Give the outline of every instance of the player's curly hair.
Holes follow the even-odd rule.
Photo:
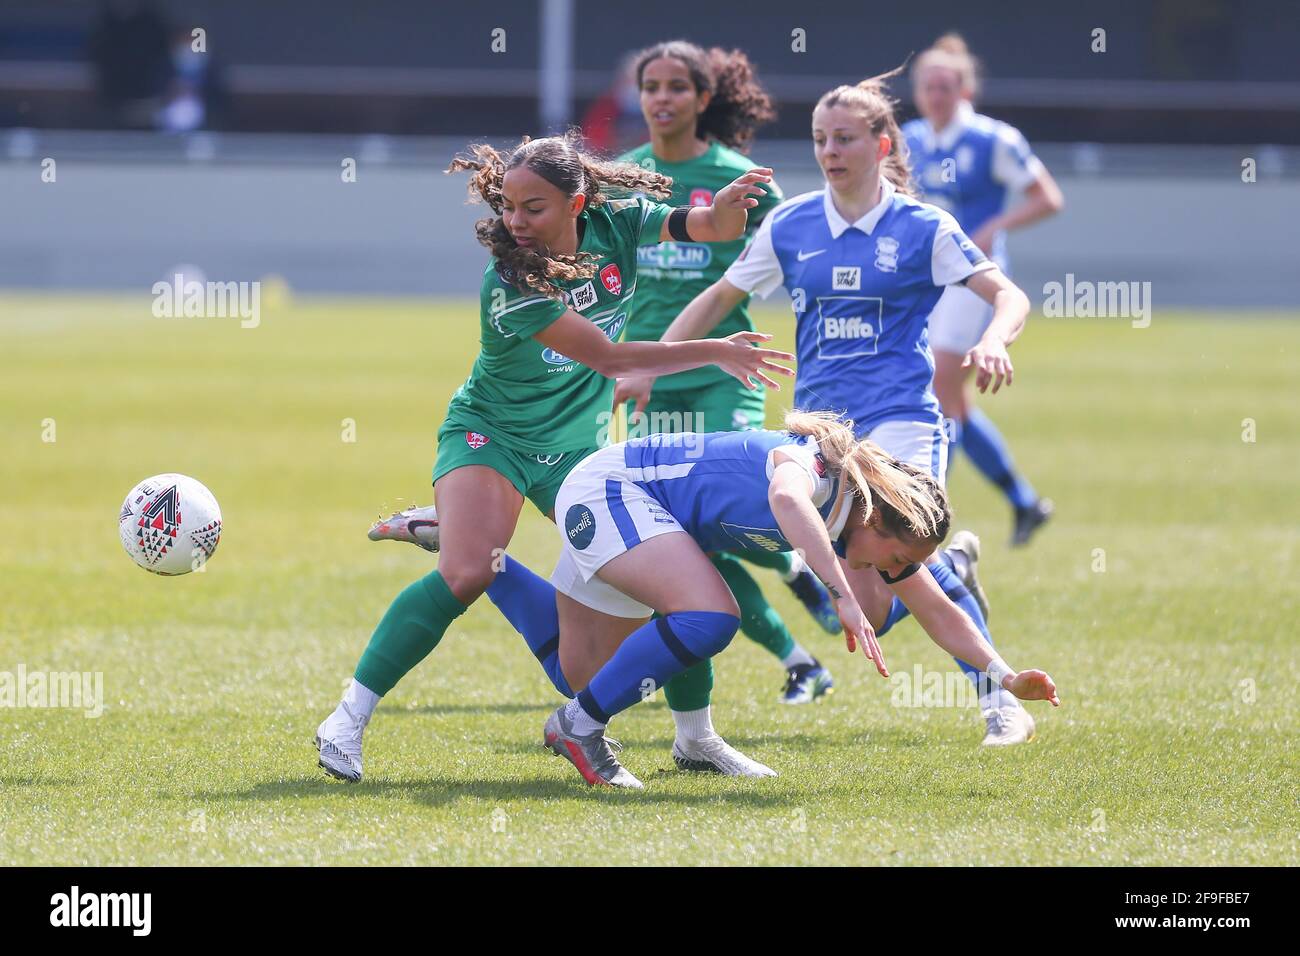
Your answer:
[[[914,83],[922,70],[930,66],[938,66],[953,70],[958,76],[962,91],[973,100],[978,92],[981,67],[980,62],[970,51],[963,37],[955,32],[949,32],[936,39],[932,46],[919,54],[912,64],[910,76]]]
[[[468,155],[455,158],[445,172],[474,171],[468,187],[471,202],[484,202],[498,215],[479,220],[475,226],[477,238],[495,257],[498,276],[522,292],[533,292],[561,300],[564,292],[556,283],[594,277],[598,258],[590,254],[554,255],[518,246],[501,218],[503,199],[501,189],[506,172],[523,166],[571,197],[584,194],[588,210],[617,197],[606,194],[605,187],[616,187],[622,196],[635,191],[654,199],[670,198],[672,179],[630,163],[604,162],[582,152],[578,146],[582,136],[576,128],[562,135],[536,139],[527,138],[504,156],[488,144],[471,144]]]
[[[644,69],[653,60],[664,58],[676,59],[688,68],[697,93],[706,92],[711,94],[710,102],[697,119],[696,136],[701,139],[713,139],[741,152],[748,152],[757,128],[777,118],[772,99],[758,81],[755,67],[744,52],[738,49],[728,51],[718,47],[704,49],[683,39],[657,43],[635,56],[635,72],[637,87],[641,86]]]
[[[899,101],[889,94],[886,81],[903,73],[907,66],[906,62],[893,70],[861,81],[854,86],[844,85],[830,90],[819,99],[816,108],[841,106],[857,113],[865,120],[872,136],[887,135],[891,142],[890,152],[881,162],[882,173],[894,186],[898,193],[915,196],[910,174],[908,149],[894,112]]]
[[[890,455],[872,441],[855,437],[854,423],[840,415],[828,412],[796,411],[789,412],[785,419],[785,429],[795,435],[810,435],[817,441],[819,451],[828,468],[851,486],[855,499],[851,520],[860,525],[866,525],[873,515],[880,528],[891,536],[909,539],[935,547],[947,537],[952,517],[944,491],[930,475]]]

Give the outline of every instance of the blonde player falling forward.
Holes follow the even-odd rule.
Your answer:
[[[1013,671],[936,583],[924,564],[947,534],[951,517],[942,487],[931,475],[888,454],[871,440],[855,438],[853,423],[831,413],[788,414],[784,430],[655,435],[609,447],[590,456],[568,475],[556,499],[556,514],[565,549],[549,586],[512,560],[507,578],[517,598],[506,614],[532,648],[555,642],[562,671],[554,685],[572,699],[546,719],[543,745],[572,763],[588,784],[640,789],[642,783],[619,763],[605,729],[612,719],[685,670],[725,649],[740,623],[735,598],[707,554],[728,548],[801,549],[832,595],[850,652],[859,646],[884,677],[889,671],[851,576],[865,573],[885,579],[939,646],[977,667],[985,680],[1018,699],[1060,702],[1053,680],[1041,670]]]

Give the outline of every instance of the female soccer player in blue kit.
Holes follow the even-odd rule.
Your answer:
[[[1007,273],[1006,232],[1032,223],[1061,211],[1064,201],[1059,187],[1016,128],[974,112],[970,102],[977,90],[976,64],[961,37],[948,33],[917,58],[911,72],[914,101],[921,116],[903,126],[912,172],[926,200],[950,212],[976,245]],[[975,407],[963,361],[993,317],[989,304],[967,289],[956,287],[946,290],[929,317],[930,344],[935,356],[934,389],[946,415],[955,422],[954,444],[962,448],[979,471],[1002,491],[1014,509],[1012,545],[1023,545],[1052,514],[1051,502],[1040,498],[1027,480],[1018,472],[1000,432],[986,414]],[[1023,190],[1023,198],[1008,209],[1008,195]]]
[[[848,576],[863,573],[888,581],[940,647],[978,667],[1003,693],[1060,704],[1053,681],[1041,670],[1012,671],[921,566],[947,534],[951,516],[941,486],[927,471],[899,461],[870,440],[856,438],[853,423],[830,413],[795,413],[786,417],[786,430],[654,435],[608,447],[587,457],[567,476],[556,499],[556,516],[565,549],[549,584],[510,558],[494,583],[494,600],[525,638],[559,691],[572,698],[544,722],[543,745],[572,762],[589,784],[641,789],[639,780],[619,764],[605,731],[610,719],[691,666],[724,650],[740,624],[736,601],[707,554],[730,549],[800,550],[833,596],[850,652],[859,644],[883,677],[889,675],[882,653]]]
[[[1029,309],[1028,298],[967,237],[951,214],[913,198],[904,142],[883,82],[898,71],[824,93],[812,115],[814,152],[827,187],[789,199],[765,218],[752,243],[721,279],[691,302],[662,337],[667,342],[706,336],[722,316],[752,292],[765,296],[783,285],[791,296],[796,319],[796,408],[844,413],[856,423],[857,434],[943,483],[947,448],[940,407],[931,386],[935,366],[928,343],[927,320],[946,287],[964,287],[994,308],[992,320],[965,357],[980,390],[1012,382],[1013,368],[1006,348],[1021,332]],[[965,612],[987,641],[986,612],[973,572],[979,541],[965,532],[917,574],[934,578],[945,595]],[[979,680],[979,667],[959,658],[957,663],[977,685],[986,726],[985,745],[1019,744],[1033,738],[1034,721],[1011,694]],[[863,608],[881,635],[907,614],[907,608],[875,573],[850,568],[846,573]]]

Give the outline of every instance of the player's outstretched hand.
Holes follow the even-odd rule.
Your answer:
[[[764,167],[758,167],[750,170],[716,193],[712,202],[715,207],[733,209],[749,209],[759,206],[759,199],[754,197],[765,195],[772,181],[773,169]]]
[[[976,386],[980,392],[985,392],[991,382],[993,386],[992,390],[995,394],[1004,383],[1010,387],[1013,380],[1013,365],[1005,344],[998,338],[982,340],[966,354],[962,367],[974,367],[976,371]]]
[[[872,626],[858,604],[852,598],[842,598],[836,602],[836,608],[843,630],[848,651],[853,654],[859,645],[865,656],[872,660],[881,676],[886,677],[890,676]]]
[[[635,405],[632,415],[639,415],[643,413],[649,401],[655,379],[655,376],[643,376],[639,375],[617,378],[613,399],[613,408],[616,410],[627,401],[634,401]]]
[[[777,364],[777,360],[794,361],[796,357],[792,353],[756,347],[752,344],[771,340],[772,335],[751,331],[742,331],[718,340],[720,355],[715,364],[739,380],[752,391],[758,387],[754,379],[776,390],[780,391],[780,385],[768,375],[769,371],[789,377],[795,374],[793,369]]]
[[[1025,670],[1017,673],[1011,680],[1008,689],[1018,698],[1024,700],[1047,700],[1054,706],[1061,706],[1054,682],[1048,674],[1039,670]]]

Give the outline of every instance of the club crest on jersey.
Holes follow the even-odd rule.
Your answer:
[[[611,263],[599,271],[600,278],[605,288],[612,294],[617,296],[621,294],[622,286],[622,280],[621,273],[616,263]]]
[[[833,266],[832,289],[839,291],[857,291],[861,289],[861,267],[857,266]]]
[[[467,431],[465,437],[467,445],[472,449],[477,450],[489,443],[490,439],[488,436],[474,431]]]
[[[691,191],[689,198],[689,204],[692,206],[712,206],[714,193],[710,190],[702,188],[696,188]]]
[[[893,237],[878,237],[876,244],[876,252],[875,267],[882,272],[893,273],[897,271],[898,261],[899,242]]]
[[[573,309],[580,312],[597,303],[597,293],[592,282],[588,281],[583,285],[569,292],[570,305]]]

